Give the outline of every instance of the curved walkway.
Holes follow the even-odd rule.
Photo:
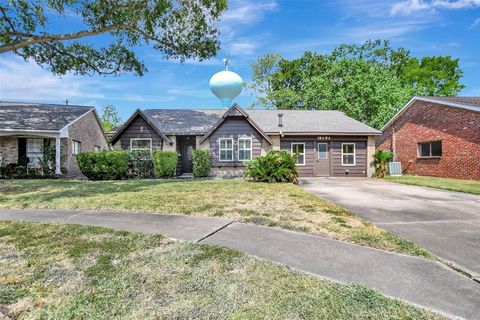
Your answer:
[[[0,211],[0,220],[33,221],[100,226],[123,230],[154,234],[161,234],[178,239],[224,246],[241,250],[249,254],[277,262],[302,271],[317,275],[337,282],[346,283],[355,282],[380,291],[390,296],[455,317],[470,319],[477,318],[480,313],[480,284],[446,267],[440,263],[402,254],[397,254],[312,235],[273,228],[240,223],[224,218],[195,217],[137,213],[127,213],[100,211],[70,210],[53,210],[9,209]]]

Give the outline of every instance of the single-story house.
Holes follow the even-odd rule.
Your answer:
[[[83,151],[100,151],[108,148],[108,143],[95,107],[89,106],[61,105],[13,102],[0,102],[0,166],[5,166],[9,164],[28,161],[31,165],[37,163],[43,156],[43,146],[55,144],[55,175],[76,176],[81,175],[75,155]]]
[[[377,138],[376,148],[383,150],[391,150],[394,154],[396,160],[401,162],[404,173],[451,178],[470,179],[480,180],[480,97],[428,97],[418,96],[413,98],[381,129],[383,134]]]
[[[246,110],[235,104],[230,109],[199,110],[183,109],[158,109],[138,110],[116,131],[111,140],[113,149],[139,150],[174,150],[178,152],[179,158],[176,175],[192,172],[192,154],[194,149],[203,149],[210,150],[212,157],[212,165],[211,176],[232,177],[239,176],[243,173],[245,161],[265,154],[270,150],[285,149],[293,153],[298,153],[297,164],[301,176],[348,176],[363,177],[372,175],[372,158],[375,151],[375,137],[381,132],[336,111],[290,110]]]

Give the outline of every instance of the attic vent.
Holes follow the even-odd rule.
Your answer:
[[[278,125],[279,127],[283,127],[283,113],[279,113],[278,116]]]

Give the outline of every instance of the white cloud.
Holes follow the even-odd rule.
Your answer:
[[[405,0],[407,1],[397,2],[392,6],[390,11],[392,15],[409,15],[417,12],[424,11],[439,9],[448,9],[446,10],[462,9],[480,7],[480,0],[458,0],[454,1],[444,0],[434,0],[430,1],[418,0]]]
[[[13,56],[0,60],[0,98],[6,100],[41,101],[57,102],[61,103],[67,99],[71,100],[77,98],[101,99],[106,97],[97,90],[99,84],[98,81],[67,75],[62,77],[53,76],[48,70],[43,69],[31,61],[26,62],[20,58]]]
[[[232,26],[240,24],[248,24],[255,23],[263,19],[266,12],[278,9],[275,1],[252,1],[238,0],[236,1],[231,1],[229,9],[222,15],[221,21],[223,25],[227,24],[228,26]]]
[[[62,103],[67,99],[73,104],[86,104],[91,105],[94,100],[96,105],[99,105],[98,101],[110,103],[114,100],[119,101],[142,102],[168,102],[174,100],[175,97],[163,94],[149,95],[139,95],[132,92],[131,83],[123,78],[113,78],[99,77],[95,78],[82,76],[66,75],[61,77],[52,75],[48,70],[42,68],[32,61],[25,61],[18,57],[12,55],[0,60],[0,100],[19,101],[28,101],[54,103]],[[161,76],[155,80],[162,81]]]
[[[474,29],[480,27],[480,17],[476,19],[470,27],[470,29]]]

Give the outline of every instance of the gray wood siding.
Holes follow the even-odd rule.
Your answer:
[[[299,175],[304,177],[311,176],[315,176],[316,150],[316,144],[319,142],[329,143],[330,175],[333,176],[346,176],[345,170],[348,170],[348,176],[366,176],[367,166],[367,137],[347,136],[330,136],[329,140],[319,140],[317,136],[287,136],[282,138],[280,143],[281,149],[284,149],[290,152],[292,143],[305,143],[305,156],[306,158],[304,166],[298,166]],[[355,166],[342,166],[341,151],[341,146],[342,142],[345,143],[351,142],[356,144],[356,162]]]
[[[252,158],[258,157],[261,153],[261,146],[262,136],[242,117],[227,119],[217,128],[209,138],[210,150],[212,157],[212,166],[242,166],[244,165],[243,161],[238,161],[238,138],[252,138]],[[219,148],[218,139],[221,138],[233,138],[233,161],[219,161]]]
[[[314,176],[315,174],[314,170],[315,160],[315,148],[316,136],[315,141],[311,141],[312,137],[307,138],[303,137],[297,137],[299,138],[291,137],[286,138],[282,138],[280,145],[281,149],[284,149],[291,152],[291,143],[305,143],[305,165],[299,165],[297,166],[300,176]]]
[[[347,140],[349,138],[345,138],[340,141],[332,141],[331,149],[332,161],[332,167],[331,172],[333,176],[347,176],[346,172],[348,171],[348,176],[352,176],[365,177],[367,169],[367,141],[355,141],[356,139]],[[342,143],[355,143],[355,166],[342,166],[342,157],[341,153]]]
[[[122,149],[128,150],[130,147],[130,138],[152,138],[152,150],[163,150],[163,140],[155,131],[141,116],[137,116],[129,125],[123,132],[119,140]]]

